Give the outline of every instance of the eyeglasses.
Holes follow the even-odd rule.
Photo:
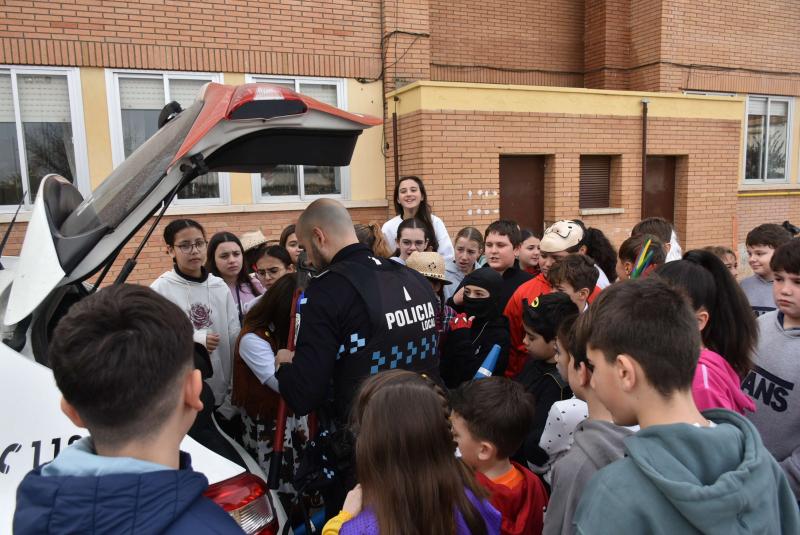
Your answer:
[[[427,242],[427,240],[418,240],[414,241],[406,239],[402,239],[400,242],[402,246],[407,247],[409,247],[413,245],[417,248],[423,248]]]
[[[281,271],[280,268],[271,268],[269,269],[255,269],[255,271],[259,276],[264,277],[269,273],[270,275],[275,276]]]
[[[192,252],[195,247],[199,252],[205,249],[208,243],[204,240],[198,240],[194,242],[183,242],[175,245],[174,247],[178,248],[182,253],[188,254]]]

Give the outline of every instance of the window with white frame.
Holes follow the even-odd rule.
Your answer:
[[[175,100],[185,109],[192,104],[203,86],[209,82],[222,82],[220,75],[178,72],[160,73],[149,73],[138,71],[109,71],[109,111],[113,140],[112,144],[114,165],[118,165],[128,157],[158,129],[158,117],[164,105]],[[178,193],[177,203],[189,204],[224,203],[227,196],[227,173],[209,173],[193,180]]]
[[[745,180],[749,182],[788,181],[790,134],[792,99],[788,97],[756,96],[749,96],[747,103],[747,111],[745,145]]]
[[[52,68],[0,66],[0,206],[10,207],[19,204],[25,192],[24,204],[31,204],[37,193],[42,178],[47,174],[56,173],[73,182],[84,194],[88,193],[88,163],[86,153],[78,70],[73,68]]]
[[[253,193],[256,200],[262,202],[301,200],[323,196],[330,197],[344,197],[349,176],[349,169],[345,167],[298,165],[279,165],[268,171],[253,175]],[[311,97],[319,101],[342,109],[346,109],[345,79],[331,78],[285,77],[259,76],[251,75],[247,77],[247,82],[264,82],[288,88]]]

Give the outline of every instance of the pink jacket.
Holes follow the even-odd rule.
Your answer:
[[[701,352],[692,385],[692,392],[697,408],[702,411],[713,408],[722,408],[734,411],[744,415],[746,411],[755,412],[755,405],[752,399],[743,392],[740,386],[741,380],[727,361],[720,355],[708,349],[704,348]]]

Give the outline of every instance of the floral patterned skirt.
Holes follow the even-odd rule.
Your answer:
[[[306,416],[299,417],[292,415],[287,417],[286,430],[284,437],[284,452],[279,474],[280,485],[278,489],[279,493],[296,494],[292,483],[294,475],[299,463],[299,455],[307,443],[309,434]],[[276,427],[276,419],[253,419],[241,408],[240,412],[244,425],[244,429],[241,443],[252,457],[256,460],[265,473],[269,474],[270,464],[272,457],[274,436]]]

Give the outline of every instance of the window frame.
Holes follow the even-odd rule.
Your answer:
[[[111,137],[112,161],[114,169],[125,160],[119,82],[120,78],[147,79],[161,79],[164,87],[165,105],[170,102],[169,80],[202,80],[209,82],[224,83],[224,73],[179,71],[140,70],[132,69],[105,69],[109,122],[109,130]],[[176,197],[173,201],[173,205],[193,206],[224,205],[230,204],[230,173],[220,172],[218,178],[220,196],[215,198],[183,199]]]
[[[743,119],[742,123],[743,127],[742,155],[741,166],[742,184],[747,185],[787,184],[792,182],[793,159],[792,146],[793,141],[792,135],[794,116],[794,97],[790,96],[755,94],[747,94]],[[748,178],[746,172],[748,129],[748,118],[751,111],[751,98],[766,98],[766,131],[765,150],[768,150],[769,142],[769,128],[770,106],[772,101],[787,102],[786,166],[785,178]],[[768,160],[765,160],[765,168],[768,168]]]
[[[338,167],[341,193],[337,194],[305,195],[304,166],[298,164],[298,195],[272,196],[263,196],[261,189],[261,173],[251,173],[252,198],[254,203],[261,204],[268,204],[292,202],[311,202],[320,198],[331,198],[341,200],[346,200],[350,198],[350,166]],[[299,92],[300,84],[304,83],[336,85],[337,91],[337,107],[347,112],[347,79],[343,78],[313,77],[306,76],[246,74],[245,79],[246,83],[270,82],[294,83],[295,91]]]
[[[35,200],[31,195],[30,186],[30,180],[22,126],[17,79],[17,74],[66,76],[72,129],[72,138],[75,161],[75,185],[84,197],[88,196],[91,192],[89,168],[81,85],[80,80],[80,69],[76,67],[46,67],[22,65],[0,64],[0,71],[8,71],[11,77],[12,102],[17,140],[17,149],[21,173],[22,187],[26,194],[22,206],[23,210],[30,210]],[[12,213],[17,209],[17,205],[0,205],[0,213]]]

